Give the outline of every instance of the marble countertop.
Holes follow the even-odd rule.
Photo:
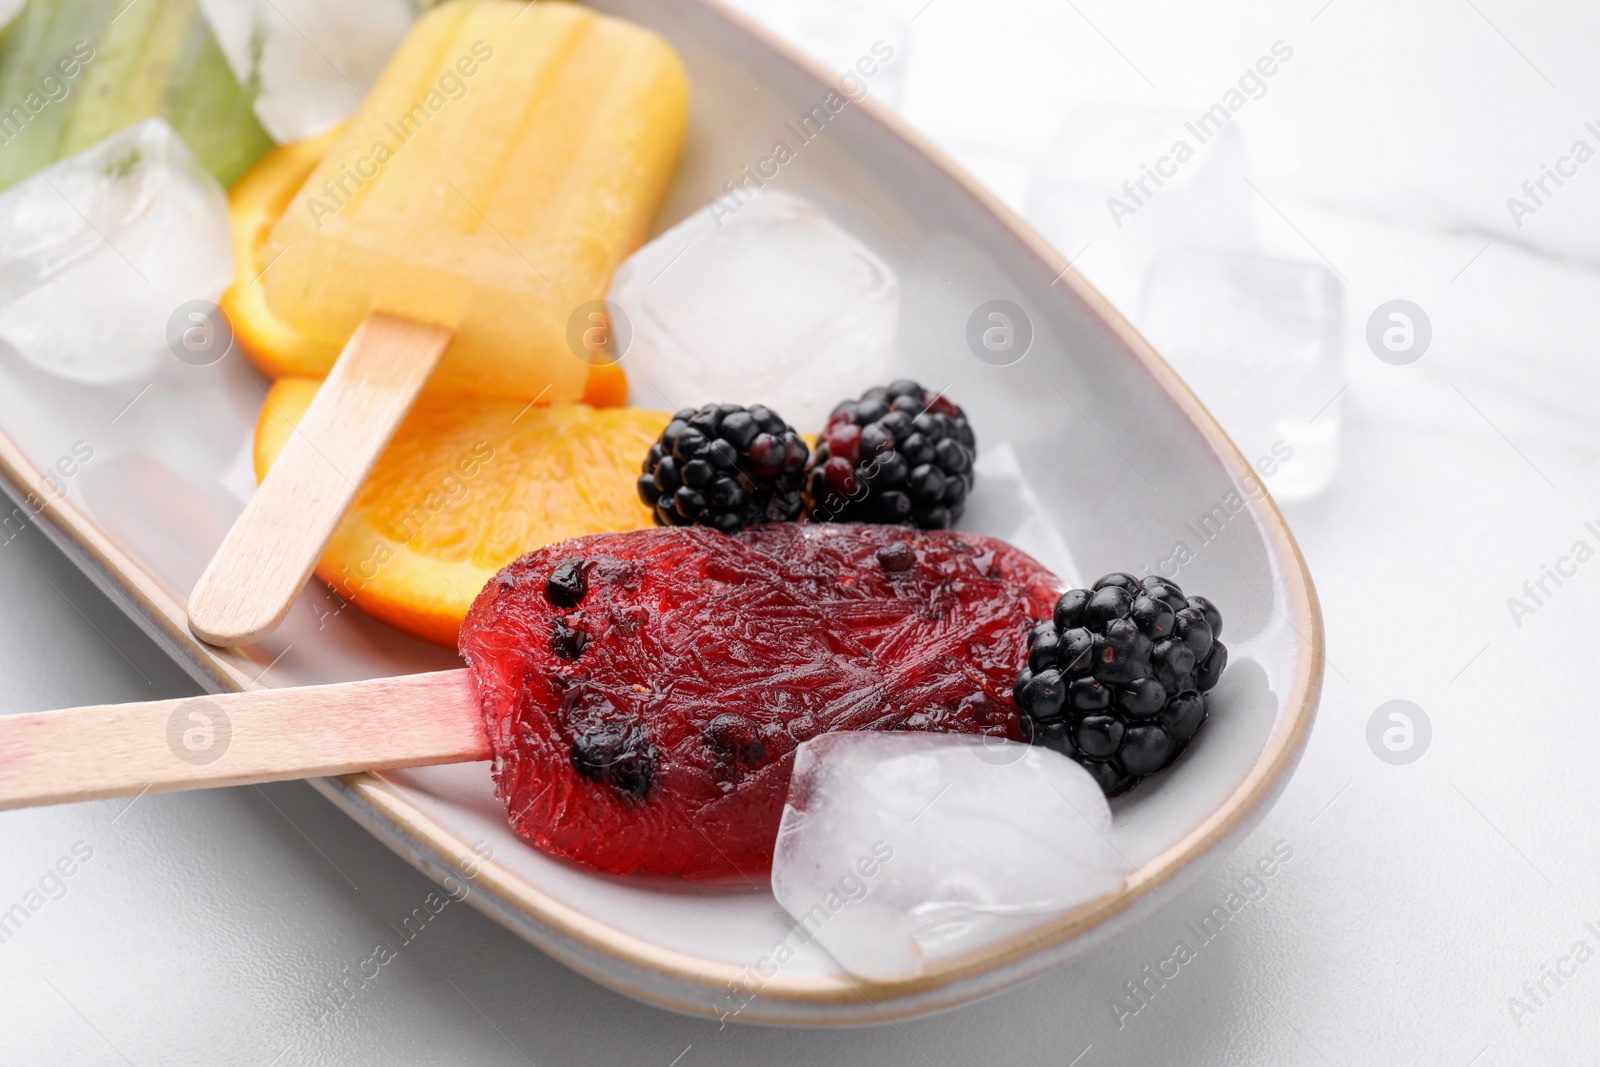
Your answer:
[[[1372,0],[1312,0],[1296,4],[990,0],[785,5],[749,0],[743,5],[825,59],[893,34],[905,67],[879,86],[887,101],[1045,231],[1137,324],[1146,310],[1149,266],[1189,240],[1141,210],[1124,219],[1098,205],[1122,186],[1085,166],[1071,205],[1042,177],[1061,159],[1106,158],[1080,120],[1110,107],[1141,116],[1197,116],[1241,92],[1229,119],[1248,189],[1222,190],[1244,221],[1219,243],[1238,254],[1320,266],[1337,280],[1341,323],[1325,359],[1339,439],[1327,488],[1284,506],[1322,596],[1328,631],[1326,688],[1311,746],[1282,799],[1240,849],[1153,919],[1027,986],[944,1016],[873,1029],[809,1032],[722,1026],[645,1007],[581,978],[468,908],[453,906],[408,941],[396,928],[433,885],[301,783],[9,813],[0,824],[0,913],[23,901],[26,918],[0,934],[0,1063],[9,1064],[818,1064],[1236,1064],[1418,1062],[1456,1066],[1581,1061],[1600,1045],[1600,843],[1589,746],[1600,741],[1579,649],[1600,630],[1586,599],[1600,590],[1596,331],[1600,315],[1600,121],[1600,11],[1573,3],[1430,0],[1398,8]],[[0,545],[0,713],[180,695],[193,686],[31,527]],[[1432,328],[1427,350],[1409,363],[1380,360],[1366,332],[1372,313],[1397,298],[1418,307]],[[1180,967],[1162,967],[1194,921],[1238,891],[1248,902]],[[1404,700],[1413,733],[1405,763],[1372,737],[1375,713]],[[400,943],[394,962],[348,997],[335,992],[377,942]],[[1281,43],[1272,75],[1240,81]],[[1262,856],[1280,857],[1271,879],[1247,879]]]

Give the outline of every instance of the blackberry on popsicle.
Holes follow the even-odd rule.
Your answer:
[[[797,745],[833,730],[925,730],[1023,738],[1010,691],[1032,621],[1048,613],[1061,587],[1055,577],[1020,550],[990,537],[885,526],[783,523],[751,527],[729,535],[704,527],[660,528],[586,537],[543,548],[513,563],[485,587],[461,629],[461,651],[471,666],[495,755],[494,782],[515,830],[542,850],[614,873],[643,872],[702,876],[767,868]]]

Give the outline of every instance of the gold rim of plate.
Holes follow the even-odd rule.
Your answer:
[[[1290,607],[1290,623],[1302,640],[1284,714],[1246,778],[1201,824],[1141,868],[1124,886],[1032,931],[935,964],[916,977],[874,984],[844,977],[800,978],[779,973],[762,983],[756,1002],[831,1005],[868,1003],[884,1021],[923,1013],[968,999],[958,994],[947,1004],[906,1003],[1011,966],[1075,940],[1145,900],[1238,829],[1276,793],[1307,741],[1322,686],[1325,638],[1317,595],[1296,542],[1269,494],[1246,499],[1279,569]],[[707,1016],[709,1000],[688,1000],[621,980],[616,972],[595,966],[602,959],[692,985],[714,998],[748,977],[747,969],[660,947],[608,926],[568,907],[473,849],[420,810],[399,787],[376,772],[312,782],[364,827],[432,878],[476,866],[471,902],[522,937],[531,933],[521,920],[531,920],[567,944],[537,938],[539,947],[596,981],[669,1009]],[[187,630],[184,603],[139,567],[69,500],[46,502],[39,513],[54,541],[85,568],[99,587],[140,616],[166,651],[217,692],[261,688],[251,675],[262,666],[240,652],[202,644]],[[937,168],[1016,239],[1130,350],[1221,459],[1248,465],[1213,417],[1147,341],[1043,238],[929,142],[871,97],[851,105]],[[815,80],[821,88],[832,84],[829,72],[720,0],[691,0],[697,6],[739,29]],[[27,495],[43,476],[0,429],[0,475],[16,493]],[[759,1008],[741,1020],[801,1022],[788,1012],[764,1020]]]

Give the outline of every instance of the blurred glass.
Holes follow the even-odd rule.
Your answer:
[[[1338,398],[1342,389],[1342,288],[1338,279],[1322,265],[1245,254],[1179,250],[1159,255],[1146,280],[1140,324],[1143,333],[1196,392],[1240,448],[1264,484],[1280,502],[1302,501],[1323,492],[1335,475],[1339,461],[1340,417]]]
[[[1035,166],[1024,210],[1030,222],[1067,257],[1083,256],[1079,269],[1126,314],[1133,314],[1150,262],[1164,251],[1185,247],[1246,251],[1254,247],[1244,141],[1235,125],[1197,125],[1197,119],[1182,110],[1117,104],[1093,104],[1074,111]]]
[[[910,39],[910,27],[884,6],[871,0],[809,0],[805,4],[788,0],[733,0],[733,5],[764,23],[767,27],[841,74],[850,71],[871,97],[895,110],[901,103]],[[868,75],[857,65],[865,61]]]

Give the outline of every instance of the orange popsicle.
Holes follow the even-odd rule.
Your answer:
[[[454,336],[432,383],[485,394],[563,402],[580,398],[588,366],[567,345],[567,323],[582,303],[603,297],[614,269],[643,239],[670,177],[684,137],[688,89],[679,61],[667,43],[642,28],[566,3],[481,2],[444,4],[417,23],[341,139],[316,168],[272,232],[265,254],[273,265],[263,277],[270,309],[305,335],[338,349],[370,311],[378,310],[450,329]]]
[[[205,640],[224,645],[250,644],[274,630],[285,616],[373,465],[423,386],[544,402],[578,400],[590,371],[583,346],[568,343],[568,322],[581,339],[589,302],[602,299],[614,268],[643,238],[672,173],[686,125],[687,84],[677,57],[662,39],[638,27],[564,3],[528,4],[490,0],[444,4],[418,20],[363,105],[275,225],[266,245],[265,297],[272,312],[308,340],[309,371],[328,375],[292,439],[197,583],[189,604],[189,628]]]

